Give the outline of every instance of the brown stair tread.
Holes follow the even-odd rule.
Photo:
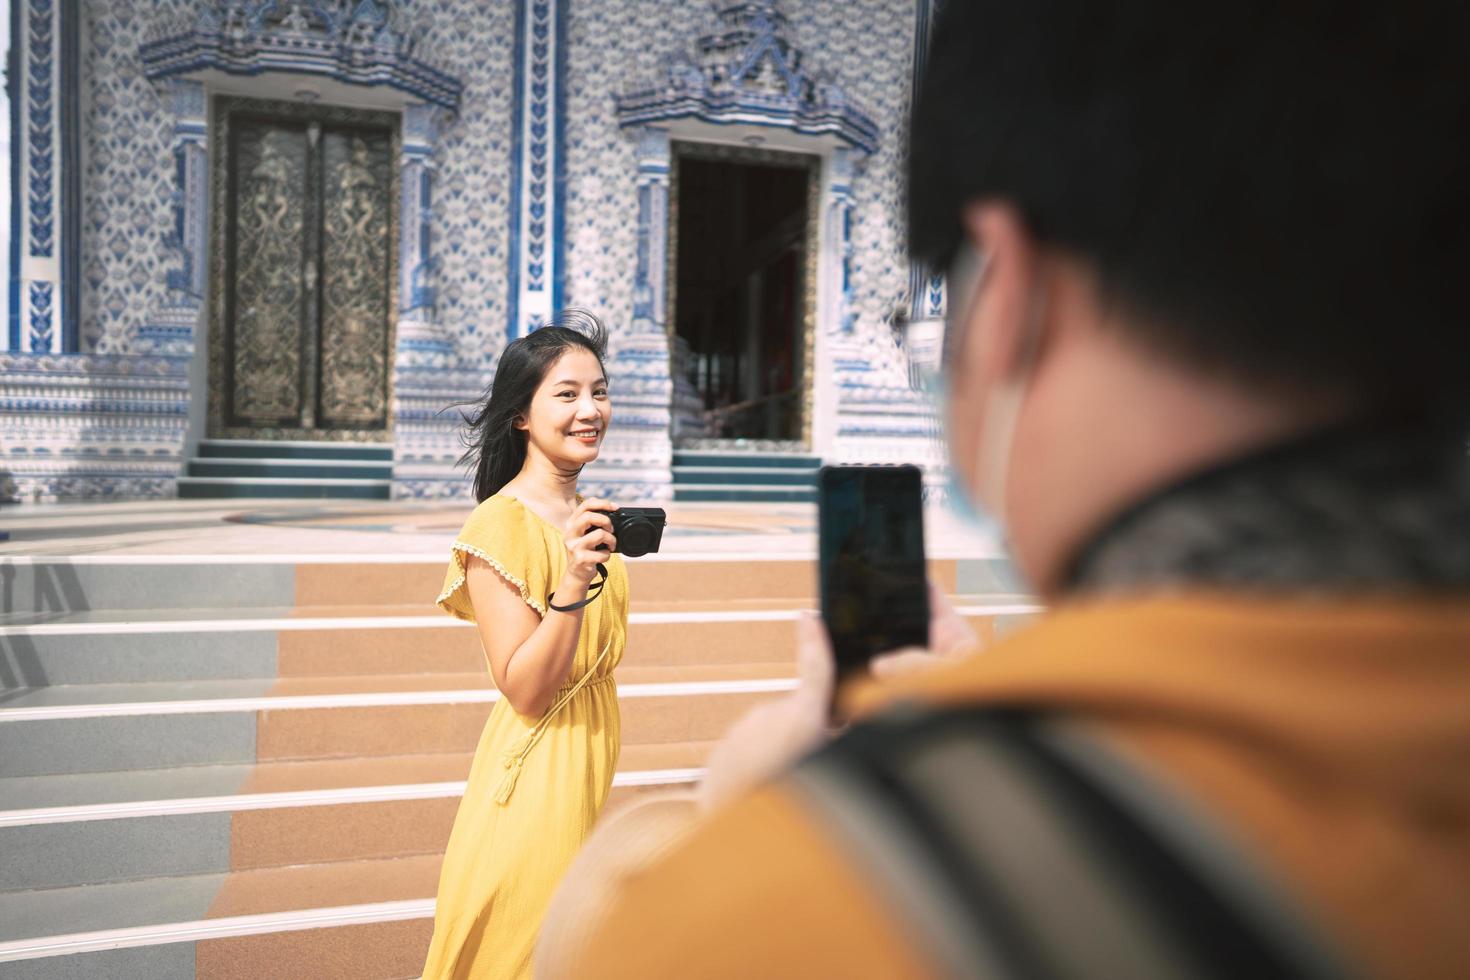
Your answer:
[[[123,928],[171,925],[207,919],[408,900],[433,900],[443,855],[430,853],[401,857],[363,859],[206,874],[174,876],[0,894],[0,940],[14,940]]]
[[[231,937],[202,941],[195,948],[195,976],[200,980],[257,980],[261,977],[331,977],[374,978],[378,980],[412,980],[420,976],[434,927],[430,918],[415,919]]]
[[[19,612],[0,615],[0,627],[43,624],[138,623],[165,623],[226,620],[253,621],[284,619],[375,619],[409,617],[425,619],[424,627],[466,628],[464,624],[440,610],[431,599],[398,604],[323,605],[263,607],[112,610],[105,609],[39,613]],[[815,608],[815,596],[719,599],[711,597],[680,599],[642,599],[634,595],[629,609],[634,613],[752,611],[785,612]],[[951,593],[948,597],[955,605],[1031,604],[1037,601],[1034,596],[1011,593],[992,593],[965,595]]]
[[[23,792],[9,792],[0,810],[89,805],[260,794],[457,782],[466,780],[474,754],[468,752],[257,763],[253,765],[182,767],[176,769],[29,777],[0,780],[0,787],[24,783]],[[624,745],[617,770],[621,773],[702,767],[714,741],[695,741]]]
[[[460,781],[466,779],[473,756],[472,752],[370,758],[260,763],[241,788],[240,793],[261,793],[303,791],[322,789]],[[627,772],[701,767],[714,743],[706,741],[623,746],[617,771]]]
[[[416,899],[432,898],[436,891],[442,857],[438,853],[397,858],[360,860],[230,872],[206,913],[211,918]]]
[[[81,708],[95,705],[173,703],[187,701],[313,697],[366,694],[414,694],[422,692],[494,690],[494,682],[487,670],[469,673],[425,673],[282,678],[272,681],[258,679],[152,682],[44,687],[13,691],[10,700],[0,707],[0,716],[8,710],[35,708]],[[734,681],[791,677],[791,665],[769,662],[750,664],[707,664],[620,667],[614,674],[621,685],[659,683]]]
[[[438,783],[465,780],[473,757],[473,753],[438,753],[419,755],[257,763],[240,789],[240,793],[278,793],[361,787]]]
[[[635,594],[630,597],[630,613],[699,612],[787,612],[816,609],[815,596],[738,598],[722,599],[707,597],[642,599]],[[320,605],[294,608],[288,612],[291,618],[372,618],[396,616],[441,616],[445,625],[454,625],[458,622],[431,602],[397,605]],[[1023,594],[1001,593],[966,594],[948,593],[947,597],[955,606],[1025,603],[1036,603],[1035,597]]]
[[[403,674],[387,675],[310,677],[281,678],[272,686],[268,696],[310,696],[330,694],[494,689],[494,682],[488,670],[475,673]],[[745,664],[694,664],[671,666],[619,666],[613,674],[620,685],[756,680],[793,677],[794,671],[791,662],[758,662]]]

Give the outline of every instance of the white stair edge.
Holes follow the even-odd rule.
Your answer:
[[[483,688],[433,691],[381,692],[323,695],[299,695],[142,702],[120,702],[11,708],[0,707],[0,725],[25,722],[127,717],[345,708],[359,708],[494,703],[502,696],[498,690]],[[619,698],[686,697],[705,695],[778,693],[795,690],[797,682],[794,677],[744,680],[673,682],[618,685]]]
[[[675,491],[697,490],[702,491],[721,491],[760,492],[779,491],[784,493],[799,492],[815,494],[817,489],[814,483],[810,486],[803,484],[675,484]],[[736,503],[739,501],[719,501],[723,503]]]
[[[191,457],[187,462],[209,465],[267,465],[345,467],[350,468],[383,467],[392,467],[394,461],[390,459],[376,460],[343,460],[279,457]]]
[[[676,448],[672,451],[674,455],[724,457],[735,459],[748,459],[754,457],[793,459],[812,462],[817,465],[821,464],[822,457],[811,453],[777,451],[753,449],[686,449]]]
[[[466,780],[419,784],[386,784],[372,786],[194,797],[46,807],[0,811],[0,829],[90,821],[320,806],[418,800],[463,796]],[[616,771],[612,784],[613,788],[687,784],[701,780],[706,772],[702,767]]]
[[[349,617],[292,617],[178,620],[120,620],[112,622],[66,622],[0,626],[0,637],[75,636],[238,632],[446,628],[474,628],[474,624],[441,614],[415,616]],[[808,609],[635,611],[628,615],[629,625],[654,625],[797,621]],[[993,603],[970,603],[954,607],[957,614],[969,616],[1032,614],[1043,611],[1044,606],[1036,602],[1007,600]]]
[[[81,565],[258,564],[447,564],[447,547],[454,537],[445,534],[446,549],[444,553],[407,553],[343,552],[263,554],[259,553],[150,554],[0,555],[0,567],[10,564],[21,565],[57,564]],[[814,544],[809,551],[760,552],[674,551],[654,553],[631,560],[641,563],[766,563],[787,561],[814,562],[817,557]],[[997,550],[951,549],[936,544],[927,555],[930,560],[985,561],[1003,559],[1004,555]],[[714,502],[684,501],[681,505],[704,506]],[[359,501],[364,504],[392,503],[383,501]],[[784,502],[799,506],[812,506],[798,502]]]
[[[365,479],[322,477],[315,478],[231,477],[211,477],[181,476],[176,479],[179,484],[249,486],[365,486],[384,487],[392,485],[391,479]]]
[[[434,914],[435,898],[298,910],[88,932],[0,942],[0,963],[139,947],[284,932],[429,918]]]
[[[674,483],[677,484],[677,475],[682,474],[706,473],[782,475],[800,475],[810,477],[814,482],[819,471],[815,468],[809,469],[798,467],[748,467],[726,466],[676,465],[671,466],[671,470],[675,477]]]
[[[231,564],[422,564],[447,565],[452,535],[445,534],[445,551],[429,553],[359,553],[349,552],[282,554],[142,554],[14,555],[0,555],[0,567],[10,564],[25,565],[52,564],[85,565],[172,564],[226,565]],[[710,563],[742,561],[747,562],[814,561],[815,553],[788,552],[784,553],[738,552],[659,552],[633,559],[638,562],[693,562]],[[386,503],[381,501],[363,503]]]
[[[332,441],[235,439],[207,438],[200,440],[199,445],[230,446],[284,447],[347,450],[378,449],[393,451],[394,442],[338,442]]]

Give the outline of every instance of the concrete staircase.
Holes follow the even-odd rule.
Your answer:
[[[816,503],[816,481],[821,462],[817,457],[798,454],[675,450],[672,461],[673,498],[678,501],[779,503]]]
[[[201,440],[198,455],[187,461],[185,474],[178,479],[178,495],[183,498],[333,498],[390,499],[394,449],[388,444],[250,440]]]
[[[7,978],[116,977],[413,977],[419,971],[429,936],[440,859],[484,718],[495,699],[475,631],[433,609],[445,561],[388,556],[284,562],[260,559],[0,559],[4,604],[0,635],[0,975]],[[813,604],[813,567],[807,559],[763,559],[761,575],[733,574],[730,560],[662,557],[630,563],[634,599],[628,651],[618,674],[625,745],[610,807],[697,780],[710,745],[748,708],[793,686],[795,612]],[[985,634],[1008,628],[1034,611],[987,562],[937,561],[932,572]]]

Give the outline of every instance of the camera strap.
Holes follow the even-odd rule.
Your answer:
[[[549,609],[560,612],[573,612],[583,608],[599,597],[607,581],[608,575],[605,564],[599,562],[595,567],[601,577],[589,586],[588,593],[584,599],[562,606],[555,605],[553,601],[556,592],[548,594],[547,605]]]

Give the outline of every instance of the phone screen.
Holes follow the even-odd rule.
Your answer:
[[[923,532],[922,482],[920,471],[914,466],[831,466],[822,468],[819,481],[819,567],[822,614],[835,652],[839,684],[844,677],[865,670],[873,656],[908,646],[928,646],[929,616]]]

